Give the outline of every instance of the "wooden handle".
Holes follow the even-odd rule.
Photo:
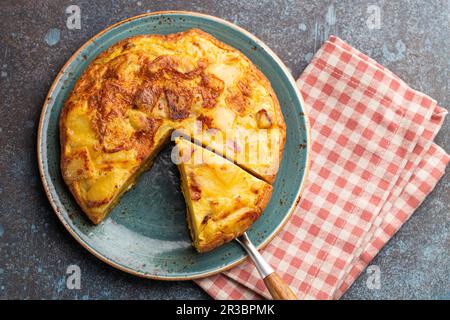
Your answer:
[[[275,273],[272,273],[264,279],[264,283],[265,283],[268,289],[274,300],[298,300],[298,299],[291,289],[289,287],[283,280],[279,275],[274,272]]]

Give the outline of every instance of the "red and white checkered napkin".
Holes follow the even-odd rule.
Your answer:
[[[299,206],[286,226],[261,253],[297,294],[301,299],[335,299],[340,297],[385,244],[402,225],[431,191],[444,173],[450,156],[432,141],[441,126],[446,113],[434,100],[422,93],[414,90],[388,70],[336,37],[331,37],[322,47],[297,82],[309,110],[312,138],[312,161],[308,181]],[[222,274],[196,281],[215,299],[256,299],[270,296],[252,263],[248,261]]]

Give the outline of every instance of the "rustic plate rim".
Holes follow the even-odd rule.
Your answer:
[[[247,36],[263,48],[275,61],[280,67],[290,83],[295,89],[296,95],[301,104],[306,130],[306,156],[304,173],[295,200],[283,219],[273,232],[258,246],[258,249],[264,248],[283,228],[294,212],[300,200],[309,174],[310,164],[311,136],[309,119],[303,98],[300,92],[296,87],[296,82],[288,69],[282,61],[264,42],[248,31],[230,22],[218,17],[202,13],[178,10],[169,10],[167,11],[158,11],[138,15],[124,19],[107,27],[92,37],[73,53],[60,70],[52,84],[45,99],[41,112],[38,128],[37,139],[37,158],[40,177],[46,194],[55,214],[63,225],[79,244],[100,260],[115,268],[125,272],[139,277],[156,280],[173,281],[201,279],[231,269],[246,260],[246,255],[238,260],[223,267],[220,267],[215,270],[193,275],[179,276],[171,277],[145,273],[129,268],[109,259],[93,248],[80,237],[69,225],[58,208],[51,192],[46,178],[45,171],[42,160],[42,131],[46,113],[50,103],[50,99],[57,85],[60,81],[66,69],[87,46],[105,33],[122,24],[145,17],[157,15],[172,14],[195,16],[211,20],[227,26]]]

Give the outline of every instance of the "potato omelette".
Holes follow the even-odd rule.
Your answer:
[[[284,146],[286,131],[283,116],[276,96],[268,80],[245,55],[201,30],[193,29],[180,33],[165,35],[140,35],[123,40],[113,45],[93,60],[78,80],[63,107],[60,119],[61,167],[63,178],[79,205],[93,223],[98,224],[105,218],[123,194],[131,187],[142,172],[151,166],[153,159],[169,140],[174,131],[192,139],[197,145],[205,147],[226,158],[254,176],[263,193],[276,178]],[[240,223],[241,229],[232,234],[240,234],[249,227],[250,223]],[[215,240],[215,245],[204,245],[208,250],[230,239],[224,241]],[[228,191],[216,188],[218,199]],[[268,202],[258,204],[258,216]],[[204,251],[200,245],[195,247],[200,251]],[[236,205],[235,210],[241,209]]]

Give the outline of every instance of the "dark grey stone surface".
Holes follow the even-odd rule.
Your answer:
[[[315,52],[330,34],[335,34],[389,68],[413,87],[433,96],[443,107],[448,108],[450,50],[447,1],[268,1],[143,1],[4,1],[0,3],[0,222],[0,298],[57,299],[178,299],[207,299],[207,295],[192,282],[163,282],[140,279],[118,271],[106,265],[81,248],[57,220],[48,202],[40,182],[36,162],[36,134],[40,111],[47,92],[58,71],[73,52],[92,36],[113,23],[140,13],[162,10],[189,10],[212,14],[238,24],[256,35],[269,45],[291,69],[295,78],[299,75]],[[450,180],[448,173],[416,212],[373,261],[381,270],[381,290],[369,290],[366,285],[367,274],[363,274],[345,295],[345,299],[450,298]],[[68,290],[65,284],[67,267],[72,264],[78,264],[82,271],[82,290]],[[66,26],[66,7],[76,3],[81,9],[81,30],[69,30]],[[367,27],[368,8],[370,4],[379,6],[381,14],[381,28],[372,30]],[[448,118],[435,141],[448,150],[450,125]]]

